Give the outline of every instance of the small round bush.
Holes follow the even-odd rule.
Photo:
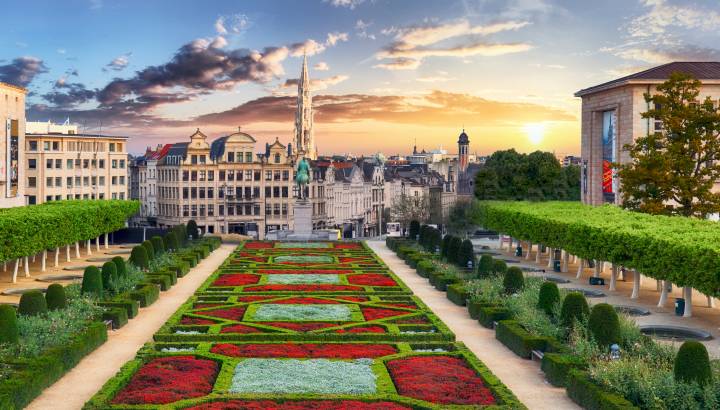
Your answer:
[[[146,248],[142,246],[136,246],[131,250],[130,262],[139,268],[144,269],[148,269],[148,257]]]
[[[503,286],[506,294],[514,294],[520,291],[524,286],[524,278],[523,273],[521,269],[517,267],[510,267],[505,274],[503,280]]]
[[[419,235],[420,228],[420,224],[418,220],[413,220],[410,222],[409,231],[409,235],[410,239],[415,240],[417,239],[417,235]]]
[[[127,274],[127,269],[125,260],[121,257],[117,256],[112,259],[113,263],[115,263],[116,267],[116,270],[118,277],[125,277]]]
[[[150,240],[153,246],[154,252],[157,254],[161,254],[165,252],[164,241],[163,243],[163,238],[159,236],[153,236]]]
[[[0,343],[17,343],[19,338],[19,332],[15,310],[11,305],[4,304],[0,306]]]
[[[494,273],[499,274],[504,274],[507,270],[508,269],[507,264],[504,260],[494,259],[493,262],[493,267],[492,269]]]
[[[558,287],[556,283],[547,281],[540,286],[539,292],[538,303],[538,307],[542,310],[549,316],[553,316],[555,313],[555,307],[560,301],[560,295]]]
[[[53,310],[62,309],[67,306],[67,299],[64,286],[60,284],[51,284],[47,289],[45,296],[46,303],[48,310]]]
[[[104,263],[102,267],[102,280],[104,289],[109,290],[113,289],[118,277],[117,272],[117,268],[115,263],[111,261],[107,261],[109,262]]]
[[[620,324],[618,315],[614,308],[610,305],[606,303],[600,303],[592,307],[588,320],[588,326],[595,340],[599,346],[607,349],[610,345],[621,342],[620,331]]]
[[[103,288],[102,275],[99,269],[95,266],[88,266],[84,271],[82,283],[81,288],[81,293],[92,295],[97,297],[101,297],[103,292]]]
[[[198,239],[199,237],[199,230],[196,222],[194,219],[190,219],[192,220],[189,220],[186,227],[187,231],[187,234],[194,239]]]
[[[568,328],[573,326],[575,320],[581,320],[589,314],[589,309],[587,301],[584,295],[579,292],[571,292],[564,299],[561,309],[561,323]]]
[[[457,264],[462,267],[466,267],[469,261],[473,261],[474,264],[474,252],[472,242],[468,239],[466,239],[461,242],[456,261]]]
[[[142,242],[141,246],[145,248],[147,254],[148,260],[151,260],[155,258],[155,253],[153,245],[149,240],[146,240]]]
[[[42,292],[38,290],[32,290],[21,295],[18,311],[19,314],[29,316],[34,316],[48,312],[47,311],[47,304],[44,296]]]
[[[493,271],[493,267],[494,261],[491,255],[482,255],[478,263],[477,269],[478,277],[483,278],[489,276]]]
[[[703,344],[697,341],[686,341],[681,346],[674,361],[674,377],[676,381],[687,383],[697,383],[702,386],[712,383],[712,373],[707,350]]]

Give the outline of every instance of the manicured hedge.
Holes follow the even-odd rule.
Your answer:
[[[451,285],[447,286],[447,298],[455,304],[459,306],[465,306],[467,297],[468,297],[468,293],[463,283],[456,283]]]
[[[127,310],[121,307],[111,307],[106,310],[102,315],[102,320],[111,320],[113,329],[118,329],[127,324],[128,320]]]
[[[496,339],[498,340],[519,356],[527,359],[531,357],[532,350],[537,350],[544,351],[547,344],[547,338],[533,335],[528,332],[521,326],[519,322],[512,320],[500,320],[496,328]]]
[[[492,329],[494,326],[494,322],[510,319],[511,315],[509,310],[503,307],[491,306],[483,306],[478,309],[477,319],[482,326]]]
[[[158,299],[160,290],[158,286],[154,284],[147,284],[143,285],[140,285],[136,290],[129,293],[130,297],[134,300],[138,301],[141,307],[146,307],[152,304]]]
[[[586,367],[586,363],[578,356],[571,354],[546,352],[544,355],[541,363],[541,367],[548,381],[554,386],[563,387],[567,385],[567,380],[569,372],[574,369],[581,369]]]
[[[588,410],[629,410],[638,408],[621,396],[604,390],[599,386],[590,380],[589,375],[584,371],[573,369],[568,373],[567,384],[567,394],[575,403]]]
[[[720,271],[720,232],[716,222],[692,218],[651,215],[627,211],[612,205],[596,207],[573,202],[503,202],[490,201],[479,203],[475,217],[478,224],[523,240],[563,249],[582,258],[607,261],[633,269],[656,279],[667,280],[679,286],[689,286],[711,296],[720,296],[720,277],[716,273]]]
[[[95,322],[90,324],[86,330],[72,339],[69,343],[48,350],[34,358],[10,363],[15,369],[11,377],[0,381],[0,409],[22,409],[38,396],[41,392],[63,376],[67,371],[73,367],[85,356],[107,341],[107,332],[104,322]]]
[[[41,251],[71,244],[76,242],[95,238],[103,234],[115,231],[124,227],[127,219],[138,211],[140,204],[136,201],[108,200],[69,200],[67,201],[53,201],[43,204],[5,209],[1,211],[0,226],[0,261],[6,261],[35,254]]]

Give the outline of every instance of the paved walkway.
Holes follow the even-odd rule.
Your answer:
[[[518,357],[496,339],[494,330],[484,328],[477,321],[470,318],[466,308],[455,305],[446,298],[446,293],[438,291],[386,247],[384,242],[368,241],[368,244],[405,283],[455,334],[458,341],[462,342],[501,379],[528,408],[554,410],[579,408],[566,396],[564,388],[555,388],[546,381],[538,363]]]
[[[82,360],[79,364],[53,385],[47,389],[26,408],[32,410],[78,410],[127,362],[134,358],[137,352],[169,318],[222,263],[235,249],[236,245],[224,244],[194,268],[174,286],[170,290],[161,293],[160,299],[150,306],[140,310],[139,316],[120,329],[109,333],[107,342]]]

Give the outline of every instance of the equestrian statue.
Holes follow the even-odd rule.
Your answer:
[[[307,199],[308,195],[307,189],[309,183],[311,179],[310,174],[310,166],[308,161],[306,158],[302,158],[297,164],[295,180],[298,192],[298,199]]]

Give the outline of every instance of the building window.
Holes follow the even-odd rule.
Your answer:
[[[53,160],[51,159],[47,159],[46,162],[46,168],[48,169],[52,169],[53,167]]]
[[[280,187],[276,187],[278,186],[274,187],[273,188],[273,197],[277,198],[280,197]]]
[[[265,207],[265,215],[271,215],[272,211],[272,207],[271,204],[266,204]]]
[[[282,215],[287,215],[288,211],[287,205],[288,204],[284,203],[282,205]]]
[[[214,205],[211,204],[207,206],[207,216],[209,217],[213,217],[214,215]]]
[[[53,178],[51,177],[47,177],[46,180],[46,187],[52,187],[53,185]]]
[[[191,171],[191,181],[197,181],[197,171]]]
[[[274,204],[273,208],[274,210],[274,215],[280,215],[280,205],[278,204]]]
[[[105,178],[104,176],[100,176],[99,179],[99,186],[105,186]]]
[[[268,170],[265,173],[265,181],[271,181],[272,179],[272,171]]]
[[[28,150],[31,151],[37,151],[37,147],[38,147],[37,141],[29,141],[28,144]]]
[[[241,152],[237,152],[236,155],[237,162],[242,163],[243,161],[243,153]]]
[[[254,172],[253,170],[253,180],[256,181],[260,181],[261,177],[261,172],[259,170],[255,170]]]
[[[73,178],[71,177],[67,177],[66,180],[66,187],[71,188],[73,185]]]
[[[36,177],[28,177],[28,187],[32,188],[36,187]]]
[[[113,169],[117,169],[118,167],[118,161],[114,159],[112,161],[112,167]],[[85,167],[83,168],[88,168],[86,167]],[[86,159],[85,161],[87,161]]]
[[[245,187],[244,190],[244,194],[246,199],[250,199],[252,198],[251,187]]]
[[[252,152],[247,152],[246,155],[246,162],[249,163],[253,162],[253,156]]]
[[[36,159],[28,159],[28,168],[31,169],[36,169]]]
[[[214,172],[213,170],[209,170],[208,172],[207,170],[207,180],[210,181],[214,181]]]
[[[227,155],[227,162],[234,162],[234,152],[228,152]]]
[[[111,184],[113,185],[117,185],[117,178],[116,176],[112,176],[111,179]],[[84,179],[87,179],[87,177],[84,177]],[[86,183],[85,185],[87,185]]]
[[[88,169],[89,167],[89,159],[84,159],[83,162],[83,167],[84,169]],[[112,167],[115,168],[115,166]]]
[[[28,205],[32,205],[36,204],[36,196],[28,196]]]
[[[234,171],[230,170],[228,170],[227,173],[227,181],[233,181],[234,179]]]
[[[259,198],[260,196],[260,187],[253,187],[253,197],[255,198]]]
[[[199,156],[200,164],[205,164],[206,162],[206,157],[205,155],[201,155]]]
[[[662,132],[663,130],[663,124],[662,120],[658,119],[653,119],[653,122],[654,132]],[[655,110],[659,110],[662,108],[661,104],[655,104]]]
[[[224,205],[219,205],[218,208],[218,215],[220,216],[224,216]]]
[[[224,183],[225,179],[225,172],[224,170],[220,170],[219,173],[219,181],[223,181]]]
[[[267,186],[265,188],[265,196],[266,198],[270,198],[271,196],[271,187]]]
[[[282,180],[284,181],[288,181],[289,179],[289,171],[285,170],[283,171],[282,172]]]
[[[184,217],[188,217],[189,215],[189,205],[183,205],[183,215]]]
[[[280,181],[281,177],[281,172],[279,170],[275,170],[277,171],[274,171],[274,180],[276,181]]]
[[[195,165],[196,164],[198,163],[198,156],[196,155],[192,155],[191,158],[191,164]]]
[[[288,187],[287,186],[283,186],[285,187],[282,187],[282,197],[287,198],[289,193]]]
[[[125,160],[121,159],[120,162],[120,168],[123,169],[125,168]]]
[[[50,149],[50,142],[48,141],[44,141],[43,144],[43,150],[45,151],[49,151]]]
[[[207,190],[207,195],[208,199],[213,199],[214,197],[214,188],[210,187],[208,187]]]
[[[62,178],[60,177],[55,177],[55,186],[58,187],[62,187]]]
[[[280,163],[281,155],[278,153],[276,153],[274,157],[275,161],[275,163]]]

